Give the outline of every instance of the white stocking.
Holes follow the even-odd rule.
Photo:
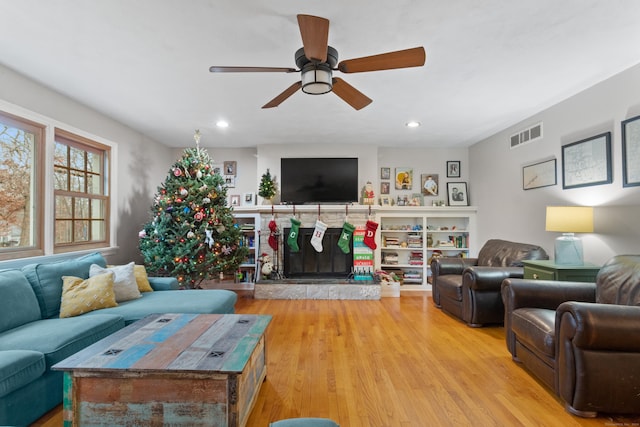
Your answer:
[[[327,229],[328,225],[319,220],[317,220],[313,234],[311,239],[311,243],[314,248],[317,252],[323,252],[322,242],[324,234]]]

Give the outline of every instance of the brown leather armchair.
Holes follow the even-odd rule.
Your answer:
[[[614,257],[601,268],[594,283],[544,281],[540,280],[506,279],[502,285],[502,295],[505,306],[505,330],[507,347],[513,358],[560,396],[568,412],[583,417],[595,417],[599,413],[640,414],[640,255],[623,255]]]
[[[522,260],[535,260],[548,259],[547,253],[539,246],[496,239],[491,239],[484,244],[476,258],[441,257],[432,259],[431,263],[432,277],[432,295],[435,305],[448,313],[465,321],[469,326],[478,327],[485,324],[502,323],[504,319],[504,308],[500,292],[501,283],[505,278],[514,277],[523,278],[523,269]]]

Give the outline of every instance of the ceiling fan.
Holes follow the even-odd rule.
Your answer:
[[[329,20],[321,17],[299,14],[297,18],[303,45],[295,54],[295,63],[298,68],[276,67],[213,66],[209,70],[214,73],[235,72],[282,72],[286,73],[301,72],[301,80],[293,84],[261,108],[271,108],[276,107],[300,89],[304,92],[310,94],[322,94],[332,91],[355,109],[360,110],[370,104],[372,100],[342,79],[332,75],[333,71],[339,71],[345,73],[352,73],[424,66],[426,56],[424,48],[420,47],[353,59],[344,60],[338,63],[338,54],[337,50],[328,45]]]

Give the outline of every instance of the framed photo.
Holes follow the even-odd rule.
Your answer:
[[[467,182],[448,182],[447,184],[448,202],[449,206],[469,206],[468,198],[467,187]]]
[[[446,163],[447,173],[447,177],[450,178],[460,178],[461,174],[460,167],[460,161],[447,161]]]
[[[224,164],[224,175],[228,175],[237,176],[237,162],[235,161],[225,161]]]
[[[222,164],[218,164],[214,163],[210,166],[212,166],[213,173],[218,173],[216,174],[224,175],[223,170],[223,166]]]
[[[567,189],[611,183],[612,179],[611,150],[611,131],[586,139],[562,146],[563,189]]]
[[[228,188],[235,188],[235,185],[236,177],[232,175],[223,175],[223,178],[225,182],[225,186]]]
[[[640,185],[640,116],[636,116],[622,122],[622,149],[623,171],[623,186],[627,187]]]
[[[556,159],[552,159],[529,165],[523,167],[523,190],[527,190],[555,185],[557,184]]]
[[[233,206],[240,206],[240,195],[230,195],[230,205]]]
[[[390,170],[392,170],[388,167],[381,167],[380,172],[380,179],[387,180],[391,179],[390,178]]]
[[[387,195],[388,196],[381,196],[380,199],[380,205],[383,206],[391,206],[391,197]]]
[[[421,193],[426,196],[438,196],[438,191],[439,187],[438,180],[439,182],[438,174],[421,174]]]
[[[395,169],[395,190],[411,190],[413,181],[413,168],[399,167]]]
[[[380,185],[380,194],[390,194],[390,182],[381,182]]]
[[[414,193],[409,200],[409,206],[423,206],[423,200],[424,202],[423,195],[420,193]]]
[[[255,205],[256,197],[255,193],[253,192],[243,193],[242,205],[245,206],[250,206]]]

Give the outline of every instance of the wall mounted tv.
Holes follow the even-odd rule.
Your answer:
[[[345,203],[357,202],[359,193],[358,184],[358,158],[281,158],[281,201],[286,204]]]

